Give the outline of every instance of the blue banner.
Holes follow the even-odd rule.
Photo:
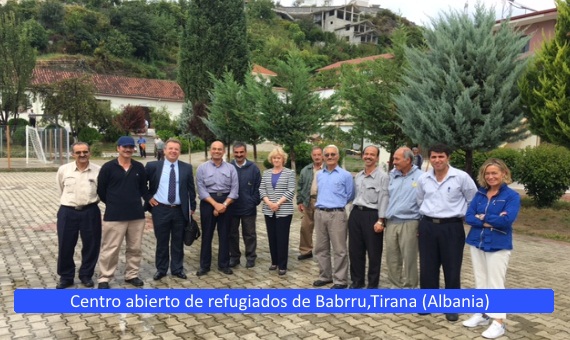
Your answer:
[[[86,289],[16,289],[15,294],[14,309],[15,313],[477,313],[552,313],[554,309],[554,291],[550,289],[514,289],[486,290],[470,289],[448,290],[396,289],[354,290],[310,289],[114,289],[108,290]]]

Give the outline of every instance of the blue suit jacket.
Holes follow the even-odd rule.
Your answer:
[[[178,167],[180,180],[179,181],[179,190],[181,205],[185,218],[188,222],[190,214],[190,210],[195,211],[196,209],[196,192],[193,175],[192,166],[189,164],[178,160]],[[152,211],[149,202],[154,195],[157,192],[160,181],[160,177],[163,171],[164,161],[154,161],[147,163],[145,168],[148,181],[148,195],[144,198],[146,202],[145,205],[148,211]]]

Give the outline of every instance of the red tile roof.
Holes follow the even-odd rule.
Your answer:
[[[348,60],[342,61],[337,62],[332,64],[316,70],[316,72],[320,72],[333,69],[339,68],[344,64],[359,64],[364,62],[371,61],[381,58],[390,59],[394,58],[393,54],[388,53],[384,53],[386,54],[383,54]]]
[[[274,72],[268,69],[254,63],[252,73],[257,74],[261,74],[271,76],[277,76],[277,73]]]
[[[32,85],[48,84],[67,79],[78,78],[87,76],[92,80],[95,87],[95,91],[97,95],[120,97],[147,98],[181,102],[184,101],[184,94],[178,83],[174,81],[138,78],[134,78],[117,76],[66,71],[62,71],[36,67],[33,72]]]

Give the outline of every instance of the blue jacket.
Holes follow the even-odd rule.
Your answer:
[[[520,210],[520,197],[518,193],[510,188],[504,183],[500,188],[498,193],[489,200],[487,197],[487,189],[481,187],[471,202],[465,217],[466,221],[471,227],[466,239],[466,243],[486,252],[491,252],[501,250],[510,250],[513,248],[512,241],[512,226]],[[474,216],[481,214],[485,215],[483,221]],[[491,225],[492,228],[482,226],[485,222]]]
[[[239,196],[230,206],[229,211],[233,216],[251,216],[256,215],[257,207],[261,201],[259,190],[261,182],[261,174],[259,169],[255,163],[249,160],[247,160],[245,165],[240,168],[236,166],[235,160],[231,160],[231,164],[235,166],[238,175],[239,183]]]

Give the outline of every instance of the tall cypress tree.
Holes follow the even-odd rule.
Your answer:
[[[231,71],[238,83],[243,83],[245,75],[249,68],[249,56],[246,38],[246,21],[243,0],[192,0],[189,5],[188,21],[180,42],[178,81],[185,94],[186,101],[192,105],[192,116],[189,126],[191,132],[201,137],[207,143],[212,140],[214,136],[201,120],[208,117],[205,108],[209,101],[208,93],[214,86],[208,73],[212,74],[215,78],[220,79],[225,71]]]
[[[427,146],[437,143],[447,143],[451,148],[465,150],[466,158],[466,170],[471,173],[473,150],[486,151],[497,147],[502,143],[517,140],[525,136],[525,131],[521,126],[523,117],[520,107],[520,94],[516,83],[524,70],[525,60],[519,57],[528,39],[504,22],[494,32],[495,20],[494,10],[489,10],[478,4],[472,17],[461,12],[453,11],[443,14],[432,22],[433,27],[424,32],[427,49],[407,49],[406,54],[409,64],[404,77],[404,85],[396,99],[399,114],[402,120],[402,130],[416,143]]]
[[[521,81],[520,86],[523,103],[524,115],[528,120],[530,130],[545,141],[570,148],[570,25],[570,6],[566,1],[556,0],[558,15],[554,39],[545,42],[541,50],[537,52],[528,69]]]

